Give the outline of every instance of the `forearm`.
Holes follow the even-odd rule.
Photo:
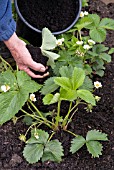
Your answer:
[[[16,24],[13,18],[12,17],[11,1],[9,0],[0,0],[0,41],[8,40],[13,34],[15,32],[16,28]]]

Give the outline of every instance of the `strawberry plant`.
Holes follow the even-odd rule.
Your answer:
[[[63,154],[63,150],[62,143],[56,139],[52,139],[56,132],[62,129],[67,132],[71,134],[75,137],[72,141],[70,150],[73,154],[85,144],[87,145],[87,150],[91,153],[93,157],[100,157],[102,149],[102,144],[99,143],[98,140],[107,140],[107,135],[99,132],[95,130],[91,132],[90,130],[87,135],[86,140],[81,136],[79,136],[68,130],[68,125],[72,120],[73,116],[78,110],[78,105],[82,103],[86,105],[96,106],[96,101],[95,97],[90,90],[92,90],[91,84],[87,86],[86,80],[85,82],[86,76],[84,70],[80,68],[63,66],[60,70],[60,77],[53,77],[48,80],[44,87],[33,80],[28,76],[25,72],[21,71],[8,69],[2,73],[1,72],[0,79],[1,84],[0,105],[1,109],[0,118],[0,124],[2,124],[11,119],[12,119],[15,124],[20,117],[24,117],[24,121],[30,126],[24,135],[20,135],[19,139],[26,143],[23,153],[24,156],[29,163],[34,163],[40,160],[45,161],[49,160],[57,162],[61,162]],[[50,110],[49,113],[44,113],[38,109],[35,105],[36,99],[33,93],[41,89],[41,93],[45,95],[43,99],[43,103],[47,105],[57,103],[57,112],[53,112],[53,110]],[[69,101],[69,108],[65,116],[61,115],[61,110],[60,108],[62,101]],[[49,127],[52,131],[51,135],[43,130],[38,128],[43,124]],[[54,88],[51,88],[47,93],[46,87],[50,82],[54,82],[49,85]],[[20,110],[24,114],[19,117],[16,117],[16,113]],[[25,110],[23,107],[26,102],[29,109]],[[26,138],[29,131],[31,131],[31,135],[29,139]],[[52,94],[55,90],[59,89],[56,93]],[[95,147],[98,149],[95,152]],[[48,119],[49,116],[52,119]]]

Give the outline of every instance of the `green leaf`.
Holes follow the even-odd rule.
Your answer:
[[[85,78],[85,73],[83,69],[79,68],[77,68],[75,67],[73,71],[71,80],[72,82],[73,90],[75,90],[80,87],[83,83]]]
[[[87,4],[88,0],[82,0],[82,7],[88,6],[88,2]]]
[[[39,129],[32,129],[31,132],[31,137],[37,140],[37,143],[40,143],[45,145],[46,144],[49,137],[49,134],[43,130]],[[37,134],[39,138],[37,139],[35,138],[35,134]],[[27,142],[27,143],[31,143],[30,139],[32,138],[30,138]]]
[[[97,76],[98,74],[101,78],[104,74],[104,72],[101,68],[101,70],[96,70],[95,74],[96,73]]]
[[[54,94],[49,94],[45,95],[44,99],[43,97],[43,102],[45,105],[49,105],[55,103],[59,101],[60,95],[59,93],[55,93],[57,94],[52,95]]]
[[[109,54],[105,53],[102,53],[98,56],[107,62],[111,62],[111,56]]]
[[[84,68],[84,70],[86,74],[87,75],[91,75],[92,71],[91,65],[89,64],[85,64],[83,70]],[[84,81],[85,81],[85,80],[84,79]]]
[[[24,92],[25,90],[27,94],[36,92],[37,91],[43,86],[37,83],[33,80],[31,80],[31,77],[27,75],[28,74],[23,71],[19,71],[16,73],[17,79],[17,80],[19,88],[23,89]]]
[[[19,87],[24,86],[25,82],[32,80],[31,79],[30,75],[29,77],[28,74],[26,72],[22,71],[17,71],[16,74],[17,82],[19,86]]]
[[[95,71],[98,70],[100,70],[105,69],[104,65],[104,61],[102,59],[98,58],[96,58],[96,61],[93,66],[92,66]]]
[[[106,45],[103,44],[96,44],[95,46],[94,44],[93,51],[94,53],[99,54],[108,50],[110,48],[104,46]]]
[[[94,107],[96,104],[95,99],[93,95],[90,91],[83,89],[79,89],[81,90],[77,90],[77,94],[79,98],[80,96],[80,98],[88,103],[92,104]]]
[[[74,90],[72,90],[68,89],[70,90],[66,90],[62,88],[60,90],[60,100],[64,100],[73,101],[77,99],[77,92]]]
[[[56,44],[56,38],[51,32],[48,28],[43,28],[42,33],[42,43],[41,50],[50,50],[54,49],[57,45]]]
[[[41,85],[40,85],[34,81],[32,80],[31,79],[26,73],[22,71],[18,71],[17,73],[16,71],[16,77],[17,79],[16,84],[18,85],[18,89],[14,91],[9,91],[5,93],[1,93],[0,96],[0,106],[1,110],[0,115],[0,124],[2,124],[11,119],[22,107],[28,99],[29,95],[29,93],[32,93],[39,90],[41,87]],[[11,78],[10,75],[9,77]],[[12,73],[11,74],[12,76]],[[13,80],[12,81],[13,83]]]
[[[10,70],[6,70],[6,71],[0,74],[0,86],[5,85],[9,85],[11,89],[9,90],[16,90],[14,89],[18,88],[16,82],[16,78],[14,73]]]
[[[73,71],[73,67],[71,66],[67,67],[69,66],[62,66],[59,70],[61,77],[64,77],[71,78],[71,77]]]
[[[114,48],[111,48],[108,53],[109,54],[113,54],[114,52]]]
[[[88,18],[92,23],[88,25],[85,26],[86,29],[91,29],[91,30],[97,27],[99,27],[100,19],[99,15],[95,14],[90,14],[89,13]]]
[[[95,158],[96,157],[100,157],[98,156],[103,154],[101,152],[103,147],[101,143],[97,141],[90,141],[86,143],[87,148],[90,154],[92,154],[93,157]]]
[[[84,17],[78,21],[75,26],[76,28],[77,26],[78,30],[82,30],[81,29],[91,25],[93,22],[93,20],[92,19],[87,17]]]
[[[108,135],[97,130],[92,130],[88,132],[86,138],[87,141],[98,140],[107,141],[108,140],[107,136]]]
[[[110,18],[103,18],[101,21],[99,26],[106,29],[114,30],[114,20]]]
[[[103,42],[106,38],[106,30],[103,28],[97,27],[99,28],[95,28],[91,30],[90,29],[90,34],[91,40],[92,38],[95,42],[99,42],[99,43]]]
[[[33,119],[32,118],[28,116],[24,116],[23,122],[27,125],[32,125],[33,121]]]
[[[99,55],[97,53],[92,51],[89,51],[86,53],[94,57]],[[95,46],[95,45],[94,44],[94,46]],[[94,47],[93,46],[93,48],[94,48]],[[92,50],[93,50],[93,49],[92,48]]]
[[[52,140],[54,141],[49,141],[46,145],[44,151],[44,153],[42,159],[43,162],[46,161],[50,160],[49,161],[59,162],[63,159],[60,158],[63,156],[63,148],[61,144],[58,140]]]
[[[86,142],[84,138],[81,136],[77,136],[79,137],[75,137],[71,142],[70,152],[74,153],[80,149]]]
[[[99,26],[100,20],[100,16],[96,14],[89,14],[88,17],[92,19],[96,27]]]
[[[11,91],[4,93],[0,94],[0,110],[1,108],[0,117],[0,124],[2,124],[9,120],[20,110],[27,100],[29,95],[27,91],[27,94],[24,90],[23,92],[23,89],[18,90],[20,91]]]
[[[54,92],[59,86],[56,84],[54,82],[55,77],[51,77],[49,78],[45,81],[43,86],[41,90],[41,92],[43,95],[47,95],[46,94]]]
[[[47,62],[48,67],[49,66],[52,66],[52,68],[54,64],[54,60],[58,59],[60,56],[60,55],[53,52],[47,51],[46,50],[42,50],[42,53],[43,55],[48,57],[49,58]]]
[[[84,82],[82,86],[81,85],[80,89],[83,89],[91,91],[93,90],[93,84],[91,79],[87,76],[86,76],[84,80]]]
[[[66,90],[72,89],[72,85],[69,79],[70,78],[64,77],[56,77],[54,80],[55,83],[61,87]]]
[[[41,158],[43,154],[44,146],[41,144],[27,144],[24,149],[23,151],[23,155],[28,162],[32,164],[38,162]]]

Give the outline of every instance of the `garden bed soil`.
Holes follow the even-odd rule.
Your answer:
[[[74,117],[72,122],[69,127],[70,130],[75,133],[81,135],[86,136],[87,131],[91,130],[96,129],[108,134],[109,141],[102,143],[104,148],[103,149],[103,155],[98,158],[92,158],[90,154],[87,152],[86,147],[81,148],[77,153],[72,155],[69,151],[70,143],[72,136],[67,133],[63,133],[62,131],[55,136],[63,143],[65,156],[60,164],[51,162],[47,162],[43,163],[39,162],[32,165],[27,163],[23,157],[22,152],[24,147],[24,143],[19,140],[18,136],[26,131],[27,127],[25,124],[20,121],[18,121],[15,126],[11,120],[0,127],[0,144],[1,142],[0,151],[0,170],[40,170],[98,170],[114,170],[114,145],[113,141],[114,135],[113,125],[114,121],[114,67],[114,55],[112,55],[112,62],[107,65],[106,68],[104,77],[102,78],[97,77],[96,80],[102,82],[103,88],[96,90],[96,94],[102,97],[96,108],[95,106],[92,113],[87,113],[85,109],[80,108],[78,112]],[[114,8],[114,4],[108,4],[107,6],[99,0],[90,1],[88,12],[95,13],[99,14],[102,18],[107,17],[114,19],[114,14],[113,10]],[[114,47],[114,31],[108,31],[106,40],[105,45],[110,47]],[[5,51],[3,47],[2,42],[0,45],[0,54],[5,55]],[[66,107],[63,102],[62,107],[62,111],[66,112],[65,111]],[[42,103],[38,97],[39,107],[42,108]],[[9,54],[6,49],[6,54]]]
[[[65,29],[71,25],[77,16],[79,11],[79,1],[73,0],[55,0],[45,0],[44,4],[43,2],[42,4],[42,0],[28,0],[24,1],[22,0],[18,0],[17,2],[20,11],[25,20],[34,27],[40,30],[41,30],[45,27],[46,27],[51,30],[49,31],[56,32],[61,31]]]

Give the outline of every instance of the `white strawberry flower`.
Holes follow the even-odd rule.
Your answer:
[[[88,50],[92,47],[90,46],[86,44],[86,45],[83,46],[84,49]]]
[[[96,87],[97,89],[102,87],[102,86],[101,82],[98,81],[94,82],[95,89]]]
[[[2,85],[1,87],[1,91],[6,92],[10,89],[10,86],[8,85]]]
[[[88,16],[86,15],[90,14],[86,11],[84,11],[84,15]]]
[[[39,140],[39,136],[37,132],[36,133],[35,131],[34,136],[37,140],[38,138]]]
[[[83,18],[84,16],[84,12],[82,10],[80,13],[80,17]]]
[[[61,41],[64,42],[64,38],[61,38]]]
[[[88,40],[89,45],[93,45],[97,43],[91,39]]]
[[[30,100],[35,102],[36,101],[35,94],[31,93],[33,94],[30,94]]]
[[[81,45],[83,44],[83,41],[77,41],[76,44]]]
[[[64,41],[64,38],[62,38],[57,40],[56,39],[56,44],[57,46],[61,46]]]
[[[83,17],[88,15],[89,13],[86,11],[83,12],[82,10],[80,13],[80,17],[83,18]]]

